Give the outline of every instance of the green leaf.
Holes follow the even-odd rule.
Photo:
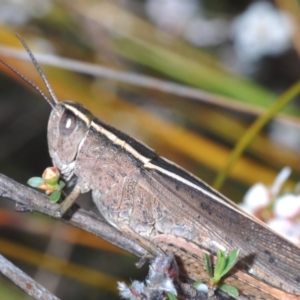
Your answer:
[[[60,190],[61,188],[62,190],[65,186],[65,183],[63,181],[59,181]]]
[[[31,186],[36,188],[41,184],[44,182],[43,178],[39,177],[34,177],[30,178],[27,182],[27,184]]]
[[[61,188],[59,184],[54,184],[56,185],[51,185],[53,186],[49,185],[52,187],[54,191],[61,191]]]
[[[235,287],[230,285],[223,284],[218,287],[219,288],[231,296],[236,297],[240,296],[239,295],[239,292],[238,291]]]
[[[236,264],[239,253],[240,250],[232,250],[227,257],[226,261],[226,265],[223,270],[221,274],[221,278],[222,277],[230,271],[234,266]]]
[[[213,269],[212,264],[210,258],[208,254],[204,253],[203,256],[205,268],[209,276],[209,278],[213,278]]]
[[[169,292],[166,294],[168,295],[168,299],[171,300],[177,300],[177,297],[173,294]]]
[[[61,191],[54,191],[50,196],[50,201],[53,203],[59,202],[57,201],[60,199],[61,195]]]
[[[222,276],[223,271],[226,265],[226,261],[227,259],[225,254],[222,250],[218,249],[217,254],[217,261],[214,272],[214,283],[218,283],[220,280]]]

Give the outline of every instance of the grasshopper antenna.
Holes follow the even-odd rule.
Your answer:
[[[39,65],[37,61],[29,48],[25,41],[19,34],[16,35],[23,45],[25,49],[29,55],[34,65],[42,78],[49,93],[54,103],[57,104],[58,102],[57,98],[54,93],[45,75]]]
[[[45,75],[41,69],[37,61],[33,55],[25,41],[18,35],[17,36],[19,40],[20,40],[30,57],[35,66],[43,80],[51,97],[51,99],[49,99],[41,89],[29,79],[26,77],[24,75],[9,64],[7,62],[0,58],[0,62],[2,63],[25,81],[39,93],[49,104],[53,109],[58,102],[58,101]]]

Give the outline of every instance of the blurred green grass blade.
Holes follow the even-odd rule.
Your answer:
[[[222,111],[216,111],[215,108],[206,107],[202,107],[199,109],[189,110],[188,114],[190,117],[190,122],[195,126],[200,126],[211,133],[227,143],[228,145],[232,145],[236,144],[239,138],[245,134],[249,126],[248,123],[241,119],[230,114],[225,113]],[[278,143],[274,140],[270,138],[262,131],[249,146],[247,149],[247,153],[275,168],[280,169],[286,165],[293,166],[293,171],[300,173],[300,158],[299,153],[295,150]]]
[[[149,67],[169,76],[174,79],[192,86],[201,88],[238,99],[245,103],[260,107],[267,108],[273,103],[274,97],[272,93],[247,79],[239,78],[231,74],[225,74],[219,70],[213,69],[203,64],[191,60],[176,53],[133,37],[129,39],[120,39],[115,41],[117,46],[116,51],[127,58],[145,66]],[[296,116],[300,116],[299,110],[290,107],[283,110],[290,115]]]
[[[166,33],[158,30],[152,25],[140,19],[133,14],[121,8],[114,5],[108,1],[103,1],[97,10],[90,11],[87,6],[82,4],[73,6],[73,9],[80,11],[87,19],[91,19],[111,32],[111,36],[116,46],[110,50],[139,64],[144,65],[183,83],[234,98],[233,103],[247,103],[257,108],[268,108],[272,103],[275,98],[274,94],[248,79],[243,78],[228,72],[226,67],[215,57],[213,59],[211,55],[204,55],[205,52],[197,49]],[[285,112],[290,115],[300,117],[300,111],[296,108],[285,108]],[[115,19],[107,21],[107,15],[115,15]],[[124,20],[130,20],[131,27],[124,25]]]
[[[263,127],[280,111],[288,104],[300,93],[300,81],[298,81],[277,99],[271,107],[251,125],[247,131],[238,142],[233,150],[230,155],[224,167],[220,171],[214,183],[213,187],[219,190],[223,183],[224,183],[225,179],[235,163],[239,158],[243,152],[248,146],[255,138]]]

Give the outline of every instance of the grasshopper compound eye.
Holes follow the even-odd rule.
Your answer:
[[[59,126],[59,133],[64,136],[68,136],[74,131],[77,126],[77,119],[73,112],[69,111],[70,110],[65,110],[61,118]]]

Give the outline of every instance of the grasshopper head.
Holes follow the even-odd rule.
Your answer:
[[[64,176],[69,177],[72,175],[75,164],[77,152],[79,150],[80,146],[84,139],[93,118],[92,114],[78,103],[68,101],[56,104],[51,113],[48,124],[48,142],[49,152],[54,165],[59,168]]]

